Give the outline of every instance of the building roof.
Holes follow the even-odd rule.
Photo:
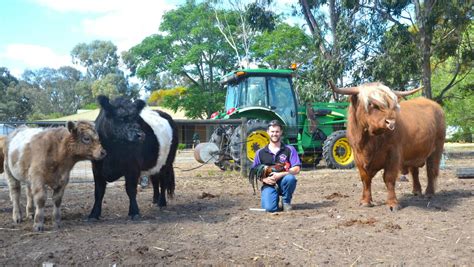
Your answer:
[[[48,119],[44,121],[52,121],[50,122],[59,121],[76,121],[80,120],[93,121],[98,117],[100,110],[98,107],[98,109],[82,111],[75,114],[53,119]],[[169,109],[163,107],[153,106],[149,106],[147,107],[153,110],[159,110],[163,111],[167,113],[175,120],[185,120],[189,119],[184,115],[184,111],[180,110],[176,112],[173,111]]]

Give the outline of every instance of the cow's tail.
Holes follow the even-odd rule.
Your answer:
[[[0,136],[0,173],[3,173],[4,171],[4,167],[5,151],[4,153],[5,148],[6,136]]]

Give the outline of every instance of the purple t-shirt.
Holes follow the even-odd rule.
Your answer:
[[[289,162],[290,164],[290,168],[296,166],[301,166],[301,162],[297,152],[295,148],[290,145],[286,145],[282,143],[279,151],[275,154],[269,150],[268,145],[261,149],[257,151],[252,167],[253,168],[261,164],[268,165],[274,165],[278,163],[282,163]]]

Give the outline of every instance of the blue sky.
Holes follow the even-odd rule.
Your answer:
[[[19,78],[26,69],[38,69],[44,67],[56,68],[67,65],[83,70],[81,67],[72,65],[70,53],[74,46],[80,43],[88,43],[94,40],[105,40],[112,41],[118,48],[118,52],[124,51],[141,42],[145,37],[158,32],[159,25],[163,14],[167,11],[175,8],[186,0],[46,0],[1,0],[0,7],[0,67],[7,67],[13,75]],[[293,3],[293,0],[278,0],[275,9],[289,11],[288,3]],[[241,0],[245,2],[249,0]]]
[[[83,42],[88,43],[94,40],[111,40],[118,48],[119,52],[126,50],[137,44],[147,36],[157,32],[162,14],[166,11],[176,7],[178,1],[166,0],[136,0],[130,1],[120,0],[2,0],[0,11],[0,66],[6,67],[18,78],[25,69],[36,69],[44,67],[51,67],[55,68],[66,65],[72,66],[70,52],[76,44]]]

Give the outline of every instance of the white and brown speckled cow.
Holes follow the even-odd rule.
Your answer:
[[[100,144],[99,139],[93,123],[81,121],[76,123],[68,122],[67,127],[49,128],[36,128],[20,127],[9,135],[5,140],[3,152],[5,159],[2,163],[8,178],[11,200],[13,204],[13,211],[12,218],[15,223],[21,223],[22,217],[20,207],[21,182],[27,184],[27,203],[26,210],[27,217],[33,217],[33,211],[35,207],[33,231],[44,231],[44,208],[47,195],[47,186],[53,190],[52,198],[54,203],[53,213],[54,227],[59,229],[61,220],[60,207],[65,188],[69,180],[70,172],[76,162],[83,160],[97,160],[102,158],[107,154]]]

